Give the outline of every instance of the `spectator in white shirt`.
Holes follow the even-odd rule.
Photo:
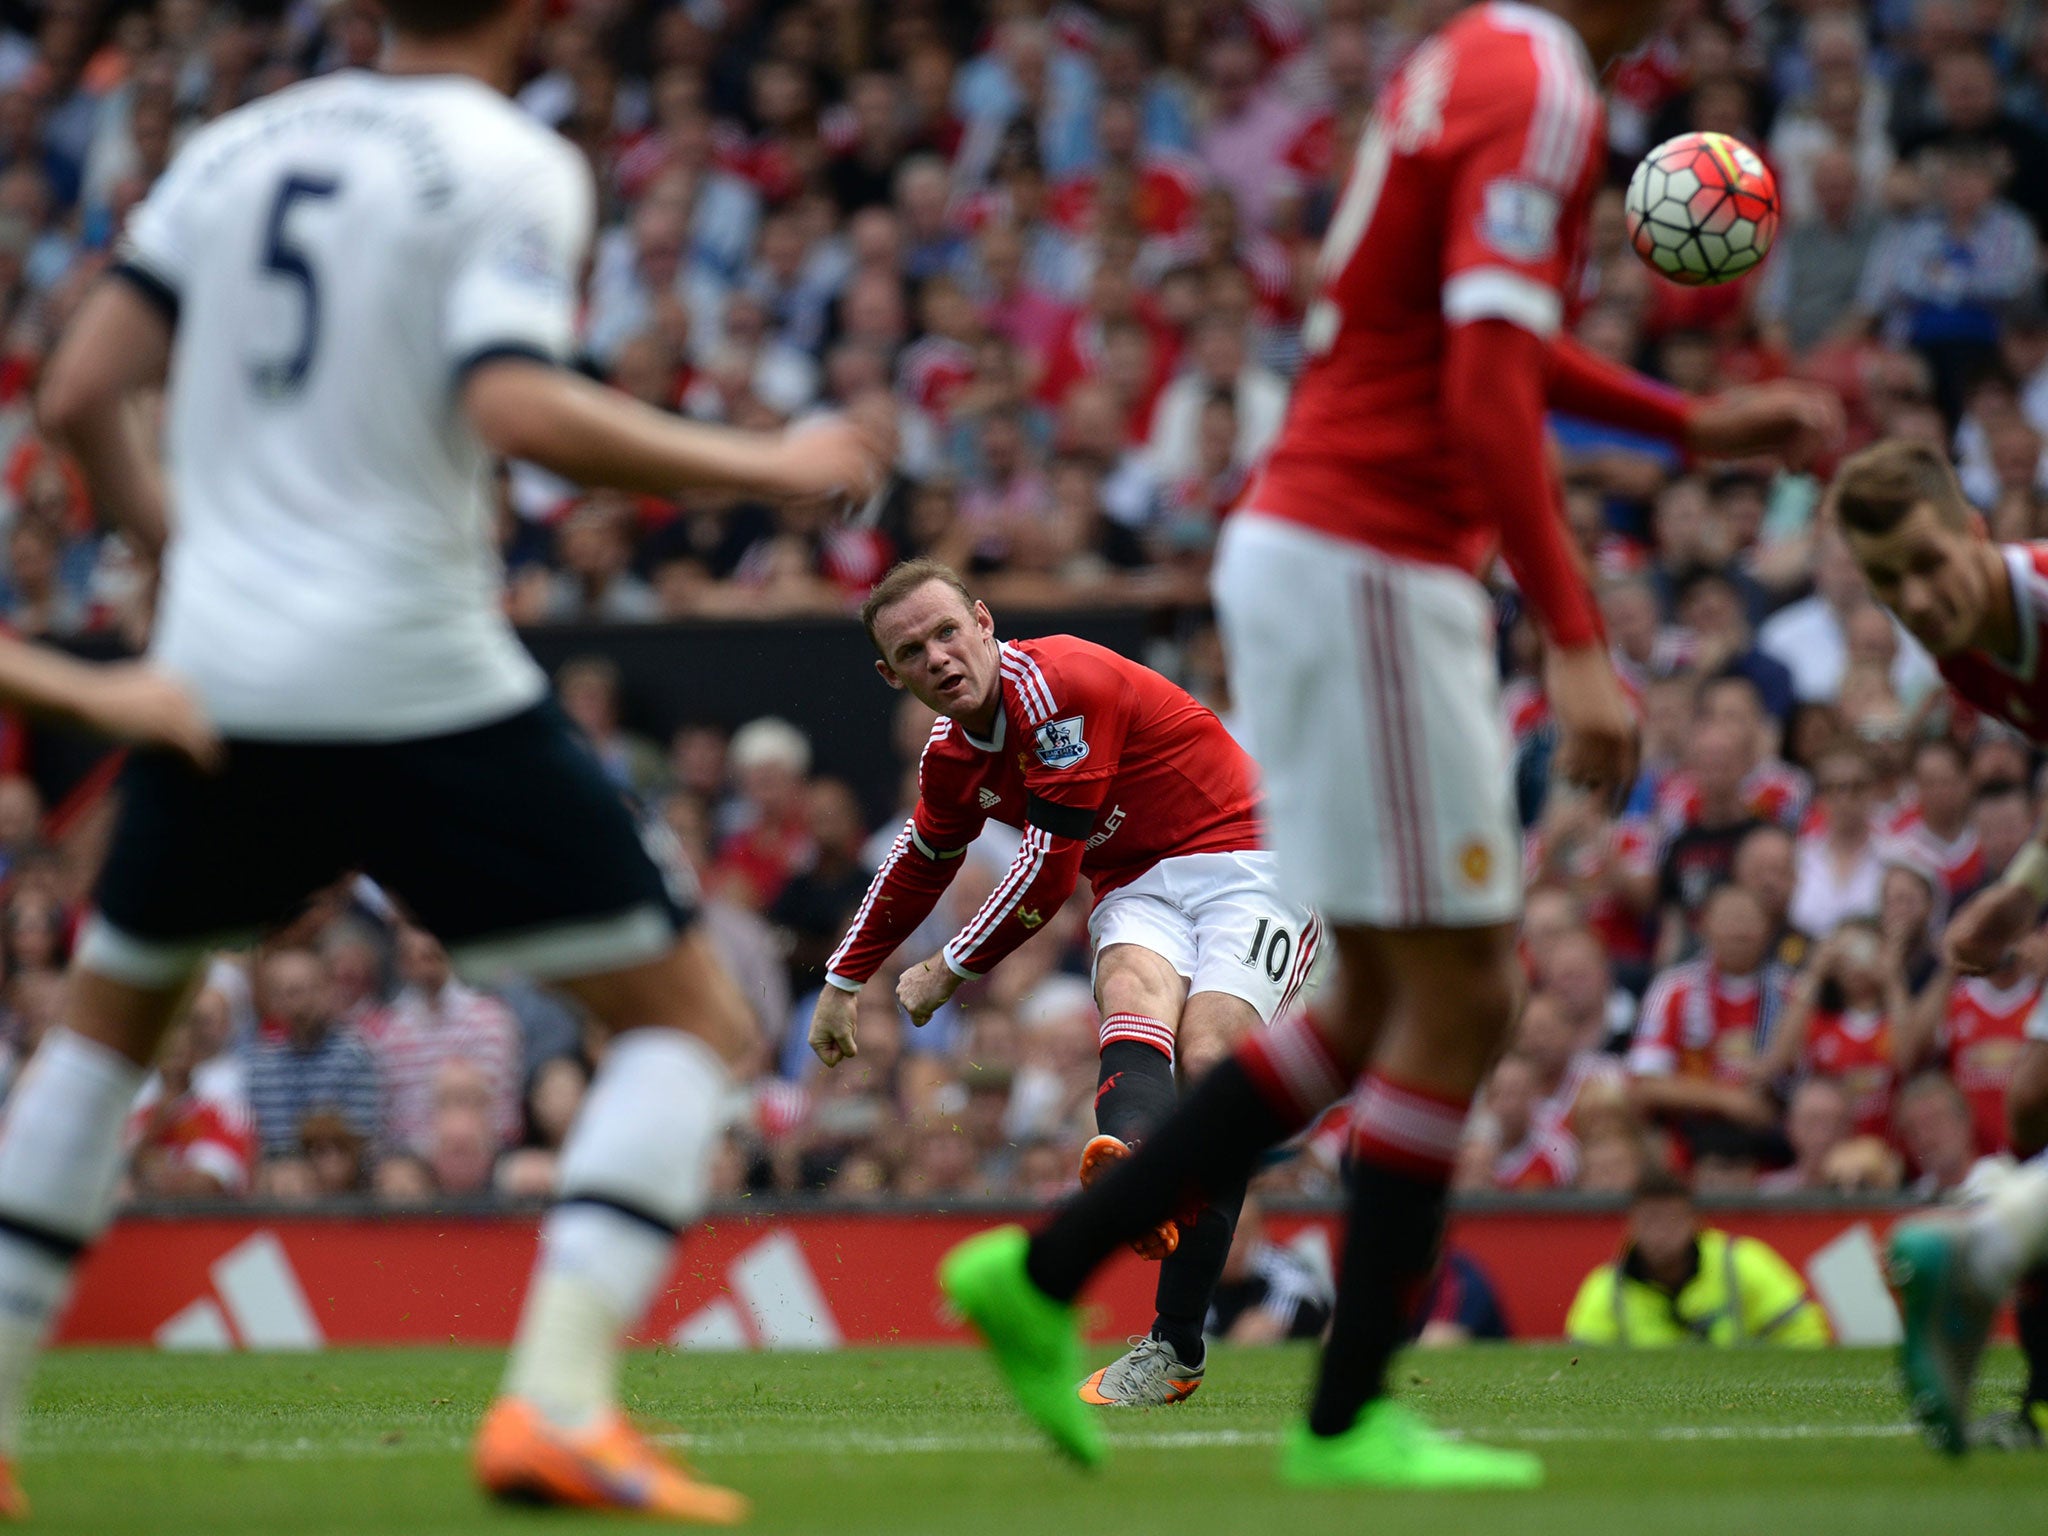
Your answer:
[[[1233,458],[1239,465],[1256,463],[1277,435],[1287,410],[1288,386],[1278,374],[1248,358],[1243,326],[1231,317],[1211,314],[1198,323],[1193,346],[1193,366],[1183,372],[1164,392],[1154,412],[1150,443],[1153,469],[1161,480],[1169,483],[1193,476],[1197,467],[1202,408],[1220,390],[1228,390],[1236,405],[1238,431]]]
[[[1784,665],[1791,673],[1796,694],[1801,703],[1832,703],[1839,697],[1850,659],[1847,634],[1850,617],[1872,604],[1870,593],[1842,537],[1830,528],[1817,538],[1814,554],[1814,593],[1780,610],[1760,627],[1756,647]],[[1903,700],[1917,698],[1939,679],[1924,649],[1902,634],[1890,672],[1894,690]]]
[[[1789,915],[1794,926],[1807,934],[1830,934],[1844,919],[1876,916],[1880,904],[1883,862],[1872,824],[1874,777],[1861,755],[1849,749],[1834,749],[1823,755],[1816,766],[1815,782],[1819,807],[1826,821],[1822,829],[1801,839],[1798,850],[1796,884]]]

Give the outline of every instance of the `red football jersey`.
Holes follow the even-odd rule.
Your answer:
[[[1857,1134],[1889,1136],[1893,1096],[1897,1079],[1890,1020],[1882,1013],[1874,1011],[1818,1012],[1813,1019],[1804,1049],[1803,1064],[1809,1072],[1838,1079],[1849,1100]]]
[[[1740,789],[1745,809],[1759,820],[1775,823],[1789,831],[1803,830],[1810,795],[1807,778],[1801,771],[1777,759],[1766,759],[1744,776]],[[1701,794],[1690,772],[1673,773],[1656,792],[1656,813],[1662,833],[1667,839],[1699,823],[1702,810]]]
[[[962,976],[982,975],[1054,914],[1086,873],[1098,898],[1136,879],[1164,859],[1191,854],[1248,850],[1261,847],[1255,765],[1211,711],[1158,673],[1089,641],[1058,636],[1004,644],[1000,678],[1002,705],[991,740],[977,740],[951,719],[939,719],[921,757],[919,803],[877,875],[827,973],[835,984],[850,989],[866,981],[928,914],[958,868],[957,858],[990,819],[1024,831],[1018,856],[981,909],[944,949],[947,962]]]
[[[1939,1040],[1947,1059],[1949,1072],[1969,1102],[1980,1151],[2000,1152],[2007,1146],[2006,1092],[2024,1042],[2027,1020],[2041,992],[2041,982],[2033,977],[2003,988],[1983,976],[1959,979],[1951,990]]]
[[[1557,16],[1528,6],[1495,2],[1464,11],[1418,48],[1383,95],[1361,143],[1319,259],[1322,292],[1301,327],[1308,356],[1285,427],[1247,501],[1260,510],[1405,557],[1479,572],[1498,545],[1500,510],[1480,495],[1468,463],[1453,448],[1441,407],[1447,335],[1458,324],[1501,318],[1546,338],[1558,330],[1604,158],[1603,116],[1587,54],[1576,32]]]
[[[1939,669],[1952,688],[1967,701],[2007,722],[2038,744],[2048,744],[2048,674],[2042,667],[2044,639],[2048,639],[2048,543],[2005,545],[2002,550],[2010,573],[2022,655],[2011,667],[1981,652],[1966,652],[1939,660]]]
[[[1516,1191],[1571,1188],[1578,1178],[1579,1160],[1577,1143],[1568,1133],[1552,1128],[1536,1128],[1517,1146],[1501,1150],[1492,1161],[1491,1184],[1495,1190]]]
[[[1703,959],[1675,965],[1659,973],[1650,985],[1627,1061],[1632,1075],[1701,1077],[1736,1086],[1747,1085],[1769,1000],[1774,1009],[1783,981],[1774,968],[1742,977],[1723,975]]]

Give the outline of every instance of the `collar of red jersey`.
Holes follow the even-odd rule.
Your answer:
[[[2036,586],[2043,578],[2035,566],[2027,547],[2022,545],[2004,545],[2001,549],[2009,574],[2015,613],[2015,624],[2020,640],[2020,655],[2016,665],[2009,665],[2005,659],[1988,651],[1984,653],[1997,669],[2024,682],[2032,682],[2037,670],[2040,646],[2038,627],[2039,621]]]
[[[1007,721],[1007,711],[1002,699],[1005,679],[1001,667],[1001,662],[1010,652],[1006,644],[998,642],[998,673],[996,683],[998,698],[998,705],[992,739],[984,740],[976,737],[963,722],[959,727],[963,738],[972,746],[985,753],[1001,752],[1006,739]]]

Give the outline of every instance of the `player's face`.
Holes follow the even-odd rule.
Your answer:
[[[1877,536],[1847,529],[1849,545],[1878,600],[1891,610],[1929,652],[1941,658],[1969,648],[1982,622],[1990,596],[1983,566],[1976,554],[1984,536],[1980,528],[1956,529],[1942,520],[1932,503],[1921,503],[1889,533]]]
[[[958,593],[942,582],[932,581],[915,590],[877,615],[876,636],[883,654],[877,670],[893,686],[905,688],[934,712],[968,721],[988,708],[998,684],[999,662],[991,614],[978,600],[970,610]]]

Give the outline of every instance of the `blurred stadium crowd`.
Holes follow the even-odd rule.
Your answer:
[[[763,428],[857,401],[889,403],[904,441],[896,483],[860,512],[582,493],[518,464],[502,480],[508,609],[523,624],[846,613],[894,557],[927,552],[956,563],[1001,611],[1135,603],[1175,615],[1170,667],[1229,719],[1219,646],[1199,615],[1213,538],[1283,416],[1318,245],[1376,91],[1452,0],[1119,0],[942,5],[936,0],[565,0],[552,8],[519,100],[588,151],[602,199],[581,335],[591,373],[665,410]],[[1953,705],[1818,520],[1819,478],[1686,462],[1663,446],[1559,417],[1568,510],[1646,722],[1646,770],[1623,815],[1544,792],[1549,733],[1531,631],[1503,590],[1502,659],[1528,826],[1527,1016],[1476,1117],[1461,1178],[1468,1189],[1628,1189],[1647,1166],[1682,1165],[1708,1190],[1950,1189],[2005,1141],[2001,1093],[2048,970],[2048,937],[1992,978],[1957,980],[1936,960],[1943,918],[2026,837],[2042,787],[2023,743]],[[1692,392],[1793,372],[1840,388],[1859,442],[1899,434],[1944,444],[2000,537],[2048,537],[2048,319],[2040,241],[2048,229],[2048,20],[1998,0],[1676,1],[1667,27],[1612,80],[1611,161],[1574,324],[1589,343]],[[857,1197],[1048,1194],[1067,1185],[1090,1120],[1096,1035],[1077,904],[922,1033],[904,1030],[880,983],[864,997],[860,1058],[827,1078],[802,1044],[819,971],[887,839],[845,785],[813,776],[803,732],[773,719],[646,740],[624,727],[616,671],[595,656],[562,668],[561,693],[621,782],[667,824],[705,884],[707,922],[756,1006],[761,1036],[721,1188]],[[479,994],[450,979],[441,950],[364,886],[332,893],[280,944],[219,963],[135,1116],[137,1194],[432,1197],[541,1192],[589,1071],[574,1017],[539,988]],[[258,14],[196,0],[0,7],[0,617],[28,636],[143,635],[149,582],[34,430],[29,398],[50,340],[114,249],[124,217],[193,126],[258,94],[377,55],[371,0],[306,1]],[[1658,283],[1626,248],[1619,187],[1640,151],[1685,128],[1731,131],[1766,153],[1786,203],[1778,249],[1755,279],[1699,292]],[[90,872],[91,828],[58,827],[25,777],[13,730],[0,735],[6,1054],[18,1065],[62,1003],[58,973]],[[1010,853],[992,833],[904,960],[923,958],[978,901]],[[1273,1178],[1326,1185],[1334,1130]],[[926,726],[909,707],[895,745],[911,765]]]

